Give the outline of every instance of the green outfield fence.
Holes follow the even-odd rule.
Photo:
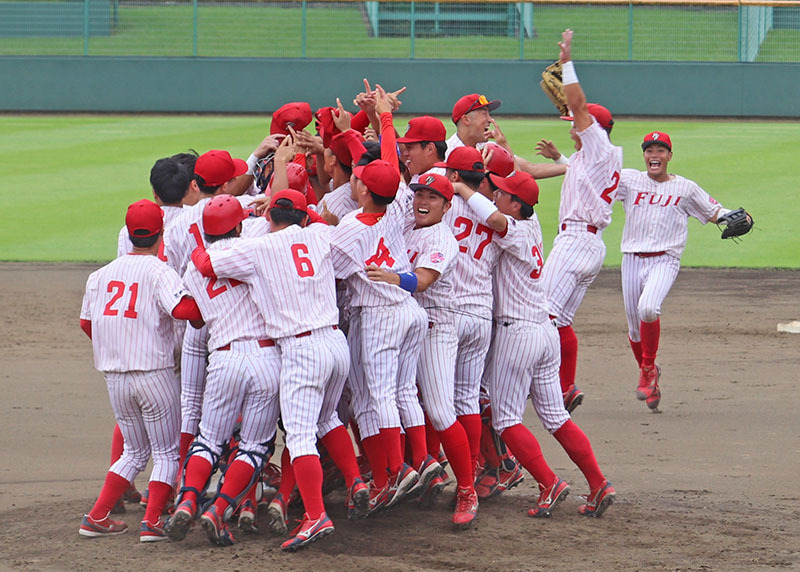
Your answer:
[[[381,2],[305,1],[265,2],[186,0],[165,1],[137,0],[0,0],[0,56],[126,56],[244,58],[353,58],[546,60],[555,58],[560,32],[569,26],[576,31],[573,54],[577,60],[709,62],[800,62],[800,1],[712,0],[698,2],[594,0],[590,2],[502,2],[495,0],[444,2]]]

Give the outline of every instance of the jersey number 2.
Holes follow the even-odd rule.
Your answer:
[[[114,293],[106,305],[104,310],[103,315],[108,316],[117,316],[119,311],[112,306],[122,297],[126,289],[126,285],[120,281],[110,281],[107,287],[107,293]],[[138,295],[139,283],[134,283],[129,286],[130,296],[127,308],[123,313],[123,317],[133,319],[138,317],[135,307]]]
[[[492,241],[494,230],[482,224],[478,223],[475,227],[475,235],[485,234],[486,238],[479,243],[473,255],[475,259],[481,259],[484,250],[488,244]],[[460,242],[468,237],[472,233],[473,227],[473,221],[464,217],[457,217],[454,222],[456,227],[463,227],[463,229],[455,235],[456,240]],[[459,245],[460,252],[467,253],[468,249],[467,245]]]
[[[611,195],[617,188],[619,183],[620,177],[620,173],[615,171],[612,176],[612,183],[610,186],[603,190],[600,196],[606,203],[611,204],[613,199],[612,199]]]

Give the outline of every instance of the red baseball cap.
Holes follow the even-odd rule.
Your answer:
[[[383,160],[375,160],[364,166],[358,166],[353,169],[353,175],[362,181],[371,192],[383,197],[395,197],[400,183],[400,176],[398,171],[395,166],[388,162]]]
[[[489,101],[484,95],[473,93],[461,97],[454,105],[452,113],[452,121],[457,124],[460,119],[469,112],[485,108],[490,112],[500,107],[502,101],[498,100]]]
[[[454,194],[454,190],[452,184],[448,178],[439,174],[425,173],[419,176],[418,183],[413,183],[408,186],[414,191],[421,189],[428,189],[442,195],[446,200],[451,201]]]
[[[230,195],[219,195],[212,198],[205,206],[203,210],[203,229],[205,233],[216,236],[223,235],[235,228],[238,224],[248,216],[237,199]]]
[[[312,112],[309,103],[305,102],[291,102],[282,106],[273,113],[270,125],[270,134],[289,134],[288,126],[292,126],[295,131],[301,130],[311,123],[312,117]]]
[[[217,187],[222,185],[230,180],[247,172],[248,168],[247,163],[240,159],[233,159],[227,150],[211,150],[197,157],[195,165],[194,173],[201,176],[208,187]]]
[[[488,142],[483,149],[493,153],[485,166],[487,172],[493,173],[503,177],[509,176],[516,168],[514,156],[505,148],[493,142]]]
[[[305,196],[299,191],[292,189],[284,189],[273,194],[270,204],[270,208],[289,208],[276,204],[279,199],[288,199],[291,203],[293,208],[302,212],[307,213],[307,204]]]
[[[446,141],[446,129],[442,121],[437,118],[430,116],[421,116],[409,120],[408,127],[406,134],[402,137],[397,139],[397,143],[412,143],[424,141]]]
[[[329,145],[330,150],[334,153],[340,162],[346,165],[351,165],[354,160],[351,154],[350,149],[347,143],[348,138],[352,136],[340,132],[333,136]],[[358,136],[359,140],[363,142],[363,137],[359,133]],[[356,160],[360,159],[360,156],[354,159]]]
[[[506,192],[517,197],[524,203],[532,207],[538,203],[539,189],[538,185],[535,180],[530,174],[520,171],[516,171],[507,177],[502,177],[492,174],[489,175],[492,181],[497,187]]]
[[[127,210],[125,222],[129,235],[137,237],[149,237],[158,234],[163,228],[163,213],[160,207],[152,201],[146,199],[142,199],[130,205]]]
[[[654,131],[646,135],[643,140],[642,147],[643,152],[647,148],[652,145],[657,144],[661,145],[665,147],[670,151],[672,150],[672,144],[669,135],[663,132]]]
[[[465,171],[484,172],[485,168],[482,155],[475,147],[467,146],[462,146],[452,150],[445,162],[438,162],[434,164],[435,167],[446,168]]]
[[[318,128],[320,136],[323,138],[323,146],[327,148],[330,147],[332,138],[337,134],[342,132],[335,126],[334,119],[334,114],[337,110],[332,107],[323,107],[316,111],[315,116],[318,122]],[[345,112],[351,115],[352,119],[352,114]]]
[[[613,129],[614,121],[611,113],[608,109],[601,105],[593,103],[587,103],[587,111],[595,118],[600,126],[607,130]],[[561,116],[561,119],[569,121],[574,121],[574,116]]]

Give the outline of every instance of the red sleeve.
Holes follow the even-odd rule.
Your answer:
[[[393,123],[393,117],[391,113],[387,112],[380,115],[381,129],[381,159],[391,163],[400,174],[395,129]]]
[[[342,135],[344,138],[353,163],[357,163],[366,151],[366,150],[359,135],[355,130],[351,129],[346,132]]]
[[[308,223],[311,224],[316,223],[329,224],[319,214],[312,210],[309,210],[307,214],[309,219]]]
[[[197,269],[203,276],[211,278],[216,278],[209,255],[203,246],[197,246],[192,253],[191,259]]]
[[[188,296],[184,296],[172,311],[172,316],[177,319],[195,321],[199,321],[203,320],[200,310],[194,299]]]
[[[370,126],[370,121],[368,115],[363,109],[358,112],[351,119],[351,128],[363,134],[366,128]]]
[[[80,322],[80,327],[89,338],[90,339],[92,339],[92,324],[90,320],[81,319]]]

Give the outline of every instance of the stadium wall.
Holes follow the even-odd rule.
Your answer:
[[[403,97],[402,113],[450,113],[455,96],[476,91],[504,101],[499,114],[537,115],[553,113],[553,107],[539,87],[540,71],[550,62],[534,61],[370,60],[100,57],[54,57],[0,56],[0,111],[111,112],[270,112],[289,100],[308,100],[314,108],[332,104],[334,94],[352,94],[361,88],[364,76],[393,90],[405,84],[409,88]],[[606,103],[616,115],[774,117],[800,117],[800,99],[790,95],[800,92],[800,63],[579,62],[577,68],[590,100]]]

